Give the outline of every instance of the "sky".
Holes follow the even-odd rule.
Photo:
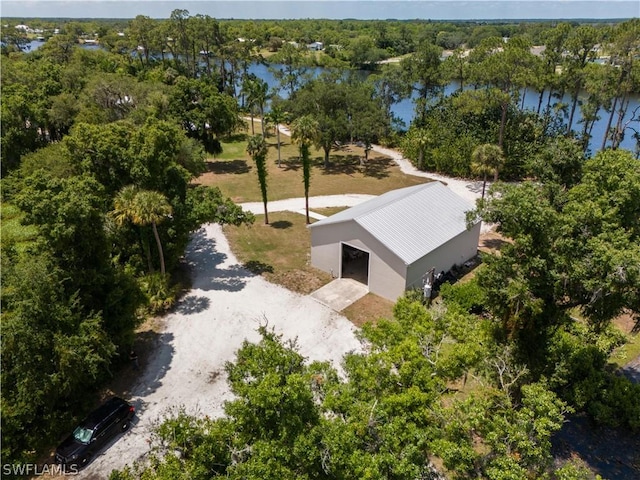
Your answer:
[[[640,0],[563,0],[541,1],[487,0],[447,0],[433,1],[411,0],[390,1],[386,0],[237,0],[173,0],[167,1],[145,0],[132,1],[126,0],[1,0],[0,5],[0,17],[39,18],[132,18],[140,14],[155,18],[168,18],[174,9],[187,9],[190,15],[203,14],[217,18],[258,19],[322,18],[333,19],[421,19],[444,20],[528,19],[582,19],[625,18],[640,17]]]

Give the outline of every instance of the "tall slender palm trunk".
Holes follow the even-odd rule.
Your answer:
[[[152,226],[158,249],[160,258],[161,272],[162,276],[166,273],[165,266],[165,262],[164,258],[162,245],[160,239],[156,224],[155,222],[152,222]]]

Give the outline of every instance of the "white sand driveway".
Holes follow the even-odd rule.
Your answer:
[[[218,225],[208,225],[195,233],[187,251],[187,259],[192,268],[193,287],[174,312],[166,317],[166,327],[161,335],[161,341],[142,374],[140,382],[132,388],[132,401],[138,409],[137,424],[95,459],[81,474],[81,478],[106,479],[111,469],[120,469],[148,453],[149,432],[153,422],[166,413],[168,408],[182,405],[189,411],[216,417],[223,414],[223,402],[231,398],[223,370],[224,363],[232,359],[244,339],[255,341],[259,339],[256,329],[266,317],[272,327],[286,339],[298,338],[299,351],[311,360],[330,360],[338,367],[344,353],[361,348],[355,337],[355,327],[345,318],[309,297],[294,293],[252,274],[240,267]]]

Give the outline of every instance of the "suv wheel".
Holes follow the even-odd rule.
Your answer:
[[[83,468],[87,466],[90,462],[92,458],[92,454],[90,453],[88,453],[81,459],[80,464],[80,468]]]
[[[126,420],[122,423],[121,427],[121,431],[123,432],[127,431],[130,427],[130,420]]]

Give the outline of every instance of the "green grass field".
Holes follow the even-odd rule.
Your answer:
[[[303,215],[289,212],[274,212],[269,215],[270,225],[264,225],[264,215],[257,215],[255,225],[235,227],[228,225],[224,225],[224,231],[235,254],[245,267],[257,274],[263,275],[266,279],[296,292],[307,294],[328,283],[331,279],[330,275],[310,266],[310,234]]]
[[[315,149],[311,151],[313,162],[310,187],[310,196],[350,193],[355,193],[379,195],[390,190],[425,183],[426,179],[403,174],[395,163],[389,158],[371,152],[367,165],[361,166],[360,158],[364,156],[363,150],[357,146],[348,145],[337,151],[331,151],[329,169],[323,167],[323,152]],[[260,190],[253,160],[246,152],[247,134],[240,134],[222,143],[224,153],[207,161],[207,172],[197,179],[197,183],[219,187],[223,193],[237,203],[261,200]],[[305,196],[297,145],[292,145],[289,137],[281,134],[281,168],[277,166],[278,151],[276,138],[272,130],[266,140],[269,145],[268,162],[268,197],[271,201]],[[256,122],[255,131],[257,135],[261,132],[260,125]]]

